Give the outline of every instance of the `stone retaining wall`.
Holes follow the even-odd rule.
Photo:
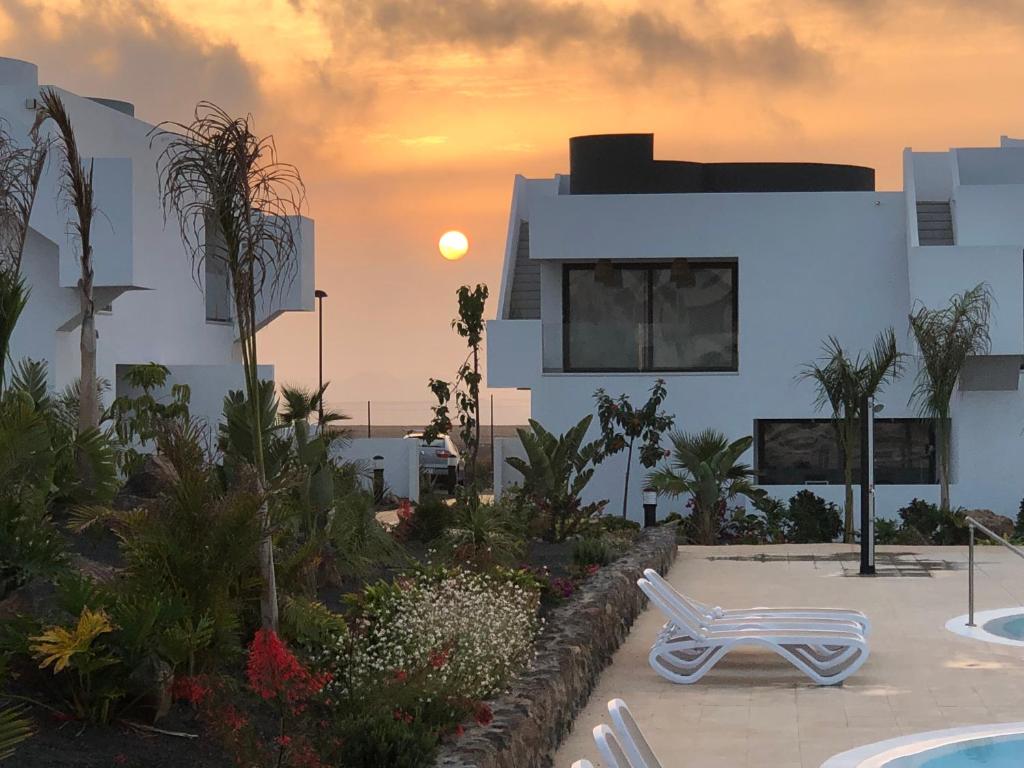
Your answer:
[[[665,573],[677,555],[675,525],[644,530],[628,554],[585,581],[578,593],[550,614],[536,645],[536,658],[530,669],[513,682],[509,693],[490,703],[495,717],[489,727],[468,726],[458,742],[444,746],[435,766],[439,768],[551,768],[551,755],[571,728],[574,718],[585,705],[599,675],[626,636],[633,621],[647,602],[635,583],[646,567]]]

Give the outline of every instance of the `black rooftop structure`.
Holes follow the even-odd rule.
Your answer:
[[[605,134],[574,137],[570,139],[570,194],[638,194],[671,193],[872,191],[875,187],[875,170],[867,167],[835,164],[758,162],[744,163],[704,163],[653,159],[653,134]]]

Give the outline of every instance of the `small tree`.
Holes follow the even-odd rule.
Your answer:
[[[136,442],[142,448],[152,443],[158,449],[157,437],[166,429],[166,421],[188,422],[190,418],[189,408],[191,392],[188,384],[172,384],[168,397],[156,398],[154,392],[164,388],[171,371],[162,364],[151,362],[130,367],[125,375],[126,382],[141,393],[134,397],[122,395],[114,399],[109,411],[109,417],[113,420],[115,433],[123,446],[119,459],[122,468],[129,476],[141,466],[144,456],[135,448]]]
[[[971,289],[953,296],[946,308],[930,309],[920,305],[908,318],[922,358],[911,400],[916,403],[921,414],[934,420],[939,452],[940,507],[944,512],[950,509],[949,483],[950,463],[950,418],[951,398],[968,357],[987,353],[990,348],[989,324],[992,296],[987,284],[980,284]]]
[[[627,451],[622,510],[622,517],[626,519],[631,465],[634,446],[637,439],[643,440],[639,452],[640,461],[645,468],[652,469],[664,456],[660,443],[662,434],[673,427],[674,417],[659,410],[667,394],[664,380],[658,379],[652,387],[648,401],[640,409],[634,409],[627,395],[623,394],[616,399],[611,398],[602,387],[594,392],[601,432],[599,460],[623,450]]]
[[[482,379],[479,366],[479,357],[485,326],[483,315],[488,294],[488,287],[482,283],[472,289],[466,284],[457,290],[458,304],[458,317],[452,320],[452,326],[460,337],[465,338],[469,352],[466,359],[460,367],[454,383],[438,379],[430,379],[429,388],[439,403],[431,408],[434,416],[424,435],[424,441],[430,442],[440,435],[449,433],[452,427],[449,402],[454,394],[460,429],[460,436],[468,454],[466,466],[466,480],[469,487],[475,490],[480,436],[480,383]]]
[[[53,88],[44,88],[40,94],[41,106],[39,110],[37,122],[52,120],[57,128],[57,141],[61,148],[62,162],[62,193],[68,207],[72,209],[75,216],[71,226],[77,238],[77,253],[80,269],[78,285],[81,311],[80,352],[80,393],[78,427],[80,433],[99,426],[100,406],[97,388],[93,383],[97,380],[95,306],[93,290],[94,270],[91,229],[96,210],[94,199],[93,166],[91,159],[87,167],[81,156],[70,117],[62,100]]]
[[[833,424],[842,455],[844,467],[845,499],[844,542],[851,543],[854,538],[854,496],[853,492],[854,450],[859,439],[858,427],[865,398],[875,396],[887,382],[895,381],[903,373],[903,355],[897,351],[895,333],[891,327],[879,334],[870,354],[859,353],[852,360],[835,337],[829,337],[824,346],[822,359],[806,366],[798,378],[812,380],[817,386],[815,405],[819,410],[827,405],[831,408]]]
[[[153,129],[152,141],[164,144],[157,161],[164,211],[177,217],[181,236],[197,278],[208,257],[222,262],[229,277],[234,316],[237,324],[254,445],[253,457],[261,489],[266,489],[262,385],[258,376],[257,333],[259,326],[257,311],[260,298],[272,300],[294,280],[300,243],[298,217],[304,208],[305,190],[297,168],[278,160],[273,138],[255,135],[251,116],[236,118],[210,102],[199,102],[190,124],[164,123]],[[260,610],[264,626],[276,629],[278,625],[278,603],[269,505],[264,500],[261,509],[260,569],[264,584]]]

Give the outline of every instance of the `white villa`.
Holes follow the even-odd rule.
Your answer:
[[[176,220],[165,221],[158,192],[155,160],[160,146],[150,147],[151,124],[135,118],[132,104],[103,98],[88,98],[58,89],[69,111],[84,160],[93,163],[97,213],[94,224],[95,292],[98,307],[98,375],[110,381],[114,388],[105,401],[126,391],[122,373],[130,366],[153,361],[168,366],[172,382],[191,386],[193,414],[215,424],[227,390],[244,387],[235,325],[232,320],[226,275],[211,260],[203,273],[196,276],[180,239]],[[55,152],[48,160],[31,219],[31,228],[21,267],[32,293],[12,339],[11,360],[29,357],[48,361],[52,387],[62,388],[79,375],[80,310],[77,289],[79,270],[68,222],[70,217],[58,193],[59,163]],[[0,57],[0,116],[13,136],[27,138],[40,90],[36,65]],[[262,312],[264,325],[286,310],[312,311],[314,307],[314,222],[302,219],[300,257],[294,280]],[[267,365],[262,375],[273,379],[273,367]]]
[[[667,410],[682,430],[719,429],[732,439],[753,434],[755,447],[747,458],[760,472],[764,489],[783,500],[805,487],[838,504],[843,500],[840,458],[825,413],[814,410],[814,385],[796,378],[803,365],[819,357],[824,339],[833,334],[849,349],[869,348],[880,329],[893,326],[903,352],[915,353],[907,316],[916,305],[944,306],[953,294],[986,282],[993,294],[990,355],[970,359],[953,402],[952,503],[1015,516],[1024,492],[1024,396],[1019,385],[1024,346],[1024,144],[1003,137],[999,147],[904,153],[904,190],[878,193],[870,168],[806,163],[701,163],[654,160],[652,134],[582,136],[570,140],[570,173],[547,179],[515,178],[496,320],[488,322],[487,386],[530,389],[532,417],[559,433],[594,411],[593,393],[598,387],[642,405],[655,378],[668,382]],[[909,401],[918,364],[912,359],[906,375],[879,398],[884,407],[876,422],[877,512],[887,518],[914,497],[938,502],[933,430]],[[622,503],[623,452],[602,464],[585,492],[589,500],[608,498],[613,511]],[[629,502],[630,516],[640,520],[643,467],[634,465]]]

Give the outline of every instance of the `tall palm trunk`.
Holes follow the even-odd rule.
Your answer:
[[[80,303],[82,314],[80,338],[80,397],[78,427],[80,433],[99,426],[99,405],[97,383],[97,337],[95,323],[95,303],[93,297],[93,281],[92,256],[90,247],[88,254],[84,254],[81,261],[82,276],[79,282]]]
[[[938,452],[937,470],[940,487],[940,508],[944,511],[950,510],[950,458],[951,446],[948,414],[943,414],[936,421],[936,432]]]
[[[261,530],[258,559],[262,583],[261,602],[261,622],[264,627],[277,631],[279,623],[279,607],[276,583],[276,568],[274,554],[273,535],[269,504],[266,498],[267,482],[264,454],[262,420],[256,332],[255,288],[252,276],[241,270],[236,270],[240,278],[235,281],[236,289],[235,305],[240,309],[238,318],[245,384],[251,411],[254,445],[254,457],[259,491],[263,497],[259,511],[259,523]]]

